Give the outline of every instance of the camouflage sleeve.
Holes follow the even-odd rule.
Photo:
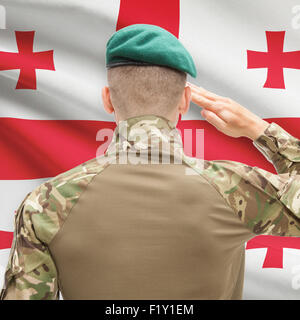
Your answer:
[[[56,268],[46,245],[37,237],[32,220],[32,214],[37,208],[37,203],[33,201],[31,192],[29,193],[21,204],[16,212],[15,219],[15,227],[13,240],[8,263],[5,274],[4,282],[4,286],[1,292],[0,300],[47,300],[58,299],[58,294],[57,273]]]
[[[253,141],[254,146],[265,156],[267,160],[273,164],[276,169],[277,173],[300,173],[300,140],[295,137],[291,135],[276,123],[272,122],[266,129],[263,134]]]
[[[58,271],[53,258],[49,249],[49,245],[61,228],[71,210],[77,203],[81,195],[95,176],[110,164],[108,160],[102,161],[100,166],[97,158],[90,160],[55,177],[42,184],[30,193],[26,197],[16,212],[14,237],[4,281],[4,288],[1,294],[1,299],[18,299],[39,300],[46,299],[51,300],[58,299],[59,287]]]
[[[238,162],[225,160],[215,160],[211,161],[206,161],[202,173],[205,178],[213,185],[223,197],[234,212],[252,233],[282,236],[296,236],[300,237],[300,175],[287,173],[283,174],[274,174],[265,170]]]

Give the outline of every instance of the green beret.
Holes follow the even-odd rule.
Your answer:
[[[106,50],[106,67],[109,68],[122,65],[158,65],[172,68],[189,73],[192,77],[196,78],[197,72],[193,59],[189,53],[178,39],[173,34],[158,26],[149,24],[135,24],[123,28],[114,33],[107,43]]]

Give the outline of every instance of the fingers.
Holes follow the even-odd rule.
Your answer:
[[[205,108],[209,109],[213,111],[217,111],[217,108],[213,106],[216,102],[216,99],[211,95],[207,94],[206,90],[202,88],[198,87],[195,88],[193,84],[191,87],[190,85],[191,91],[191,100],[199,106]]]
[[[226,125],[227,125],[225,121],[224,121],[215,114],[215,113],[205,109],[201,111],[201,114],[206,120],[220,131],[223,131],[225,128],[226,130]]]
[[[210,92],[202,87],[198,87],[195,85],[188,82],[188,84],[190,87],[192,92],[196,93],[210,100],[215,101],[220,97],[217,95],[211,92]]]
[[[193,102],[199,106],[205,108],[200,112],[205,119],[219,130],[222,131],[227,130],[229,125],[238,117],[238,107],[231,99],[217,95],[203,88],[197,86],[189,82],[186,82],[191,89],[191,97]]]
[[[212,106],[215,101],[213,101],[196,92],[193,92],[192,90],[191,96],[191,100],[199,106],[201,107],[208,108],[212,108]]]
[[[219,113],[223,108],[224,107],[223,104],[217,101],[210,100],[196,93],[192,93],[192,101],[198,105],[199,106],[211,111],[215,113]]]
[[[214,101],[216,100],[216,98],[213,94],[209,94],[209,92],[203,88],[201,87],[199,87],[189,82],[187,82],[188,86],[191,88],[191,92],[195,94],[199,95],[207,99]]]

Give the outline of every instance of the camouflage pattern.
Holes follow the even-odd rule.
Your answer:
[[[296,138],[291,135],[277,124],[272,121],[266,129],[263,135],[257,138],[253,143],[255,147],[263,153],[266,158],[273,164],[276,169],[277,173],[293,173],[298,174],[300,171],[300,140]]]
[[[163,117],[159,117],[151,115],[146,115],[144,116],[130,118],[125,121],[120,121],[118,126],[115,131],[111,143],[106,152],[105,156],[120,155],[120,153],[125,152],[128,154],[132,153],[141,156],[145,154],[148,161],[148,154],[158,152],[156,153],[168,154],[172,155],[182,164],[183,150],[183,146],[181,136],[174,123]]]
[[[205,161],[203,170],[198,171],[209,183],[215,187],[242,222],[255,234],[273,235],[282,236],[300,236],[300,220],[297,216],[300,206],[299,201],[288,194],[287,183],[290,181],[287,175],[277,175],[256,167],[252,167],[239,162],[222,160],[216,160],[212,161]],[[298,180],[292,179],[292,185],[298,184]],[[289,201],[284,201],[287,196]],[[198,168],[194,167],[195,171]]]
[[[184,153],[180,134],[173,123],[162,117],[151,115],[145,115],[121,121],[115,130],[112,140],[104,156],[97,157],[55,177],[37,188],[26,197],[18,209],[15,218],[15,230],[13,243],[5,276],[5,284],[1,294],[1,299],[58,299],[59,285],[58,273],[54,262],[48,249],[49,245],[61,228],[73,208],[93,178],[111,164],[119,161],[122,153],[131,153],[142,161],[149,158],[149,151],[155,150],[160,154],[171,153],[175,163],[181,163],[192,170],[196,174],[202,175],[219,193],[237,216],[255,234],[265,234],[285,236],[300,236],[300,202],[298,198],[300,187],[300,176],[298,170],[300,159],[298,154],[300,141],[290,135],[275,123],[271,123],[262,135],[253,143],[274,165],[279,175],[273,174],[265,170],[238,162],[222,160],[205,160],[188,157]],[[143,160],[142,154],[146,155]]]
[[[58,277],[55,264],[48,249],[49,244],[61,228],[68,215],[92,179],[104,169],[109,163],[103,163],[101,167],[95,158],[57,176],[42,184],[32,192],[28,194],[16,212],[15,219],[15,226],[13,242],[5,275],[4,287],[1,293],[1,299],[40,300],[53,300],[59,298],[58,291],[59,293]]]

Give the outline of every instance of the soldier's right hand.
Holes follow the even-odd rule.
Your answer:
[[[191,89],[192,97],[191,95],[191,100],[200,107],[202,107],[201,114],[206,120],[220,131],[225,134],[232,137],[240,137],[244,136],[249,138],[255,140],[262,134],[269,124],[268,122],[262,119],[247,109],[231,99],[226,97],[223,97],[208,91],[189,82],[186,83]]]

